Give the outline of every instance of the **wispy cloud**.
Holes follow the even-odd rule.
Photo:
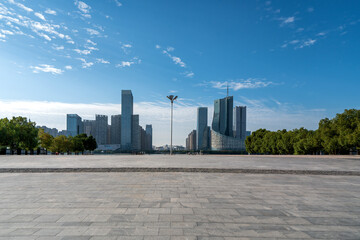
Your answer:
[[[45,12],[46,13],[52,15],[56,15],[57,14],[55,10],[50,10],[52,9],[47,8]]]
[[[44,72],[47,73],[51,73],[55,75],[56,74],[62,74],[63,72],[63,70],[56,68],[52,65],[45,64],[41,64],[37,66],[31,66],[31,69],[32,67],[34,73]]]
[[[98,44],[94,42],[93,41],[89,39],[88,38],[87,43],[94,45],[92,46],[96,46]]]
[[[134,64],[134,62],[128,61],[122,61],[121,63],[117,64],[116,63],[116,67],[120,68],[129,67]]]
[[[315,39],[309,39],[307,40],[302,42],[298,47],[298,48],[302,48],[311,46],[315,44],[317,40]]]
[[[67,70],[71,70],[72,68],[72,66],[68,65],[64,67],[66,68],[65,69]]]
[[[25,6],[25,5],[22,4],[14,1],[15,0],[8,0],[8,2],[15,5],[24,10],[28,12],[33,12],[33,9],[30,8]]]
[[[278,19],[282,22],[281,23],[280,25],[283,26],[294,22],[295,21],[295,17],[294,16],[290,16],[292,17],[282,18]]]
[[[94,65],[94,63],[92,62],[88,62],[83,58],[78,58],[78,61],[79,59],[82,63],[82,68],[88,68]]]
[[[191,71],[186,72],[184,73],[185,77],[192,78],[194,77],[194,73]]]
[[[36,12],[33,14],[42,20],[45,21],[46,21],[46,20],[43,14]]]
[[[110,62],[106,60],[105,60],[102,58],[97,58],[96,61],[98,63],[106,64],[110,64]]]
[[[101,33],[98,31],[90,28],[86,28],[86,31],[91,35],[98,35]]]
[[[91,18],[90,11],[91,7],[85,3],[86,2],[76,0],[74,3],[78,8],[80,11],[81,15],[87,18]]]
[[[186,66],[186,65],[181,59],[181,58],[171,55],[168,51],[164,50],[163,49],[163,54],[167,55],[168,57],[172,59],[173,62],[181,67],[185,68]]]
[[[114,0],[114,1],[118,7],[121,7],[122,5],[122,3],[117,0]]]
[[[227,81],[223,82],[213,81],[209,82],[213,88],[222,89],[227,89],[227,87],[234,90],[235,91],[242,89],[250,89],[261,88],[266,87],[270,85],[272,85],[275,83],[268,81],[265,80],[267,79],[247,78],[249,79],[241,79],[234,81]]]
[[[52,47],[56,50],[64,50],[64,46],[54,46]]]
[[[78,53],[78,54],[85,55],[91,54],[91,50],[86,49],[82,50],[78,49],[74,49],[74,51]]]

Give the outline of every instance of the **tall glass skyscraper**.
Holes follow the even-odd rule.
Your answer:
[[[122,90],[121,105],[121,146],[122,150],[131,150],[132,146],[132,125],[133,105],[133,96],[131,90]]]
[[[214,101],[214,113],[212,127],[213,130],[223,135],[228,136],[233,136],[233,96],[229,96],[222,99],[218,99]]]
[[[81,117],[76,114],[67,114],[67,129],[66,129],[69,136],[75,136],[79,134],[83,133],[83,128],[82,121]]]
[[[208,148],[208,136],[209,134],[207,133],[208,129],[207,127],[208,121],[208,111],[207,107],[199,107],[197,110],[197,126],[196,145],[196,149],[200,150],[204,150]]]
[[[239,138],[237,139],[245,140],[246,136],[246,106],[237,106],[233,108],[235,109],[234,110],[233,114],[234,118],[234,123],[233,127],[234,131],[234,137]]]

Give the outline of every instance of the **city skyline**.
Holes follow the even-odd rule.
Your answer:
[[[44,125],[50,128],[66,129],[65,114],[76,113],[84,119],[94,119],[95,114],[111,116],[119,114],[121,89],[131,89],[134,95],[134,112],[140,115],[140,126],[152,123],[154,131],[153,144],[157,146],[170,143],[170,105],[165,96],[172,94],[180,96],[174,105],[174,144],[183,146],[187,134],[196,127],[196,112],[198,107],[208,107],[208,119],[212,119],[213,100],[226,97],[226,85],[230,87],[230,94],[234,96],[234,106],[247,106],[247,129],[251,131],[261,128],[272,130],[301,128],[316,129],[321,118],[331,118],[345,109],[360,108],[357,91],[360,85],[357,80],[360,70],[357,58],[360,50],[359,43],[360,3],[353,1],[314,2],[310,1],[234,1],[222,2],[209,0],[205,2],[183,1],[134,2],[125,0],[89,1],[4,0],[0,4],[0,117],[26,116],[40,126]]]

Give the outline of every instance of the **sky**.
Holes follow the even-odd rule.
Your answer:
[[[263,127],[272,130],[301,128],[316,129],[321,118],[331,118],[347,109],[360,107],[359,97],[360,81],[360,1],[306,0],[293,1],[181,0],[132,1],[128,0],[2,0],[0,4],[0,117],[25,116],[39,124],[66,130],[66,113],[77,113],[84,119],[94,119],[96,114],[120,115],[121,89],[131,89],[134,97],[134,113],[140,115],[140,123],[144,128],[146,124],[153,124],[153,144],[158,146],[170,143],[170,101],[165,97],[170,94],[180,96],[174,105],[174,144],[185,145],[185,138],[196,126],[196,110],[198,106],[209,107],[208,123],[211,127],[214,100],[226,97],[226,86],[229,86],[229,94],[234,96],[234,105],[247,106],[247,127],[251,132]]]

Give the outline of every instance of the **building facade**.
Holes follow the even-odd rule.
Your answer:
[[[152,137],[153,131],[151,123],[150,125],[146,125],[146,139],[145,150],[152,150]]]
[[[208,129],[208,108],[206,107],[199,107],[197,110],[197,128],[196,145],[196,149],[199,150],[206,150],[209,148],[208,141],[209,136]]]
[[[121,115],[112,115],[111,118],[110,136],[110,144],[121,144]]]
[[[233,129],[235,138],[240,139],[245,141],[246,137],[246,106],[236,106],[235,105],[233,114],[234,120]]]
[[[131,150],[133,142],[132,140],[132,136],[133,128],[132,130],[133,120],[133,96],[131,90],[122,90],[121,105],[121,146],[122,150]]]
[[[195,151],[196,149],[196,137],[197,133],[196,130],[193,130],[188,136],[186,140],[186,149],[191,151]]]
[[[83,133],[83,129],[82,120],[80,116],[76,114],[67,114],[67,126],[66,130],[69,136],[73,136],[73,137],[82,133]]]
[[[96,115],[95,118],[95,130],[96,128],[95,136],[94,136],[98,145],[102,145],[107,144],[108,124],[108,116],[104,115]]]
[[[141,128],[139,124],[139,115],[132,115],[132,131],[131,140],[132,138],[131,146],[131,150],[136,151],[141,150]]]
[[[239,138],[234,137],[233,124],[233,114],[235,110],[233,108],[233,96],[229,96],[222,99],[214,100],[214,114],[212,126],[211,137],[211,150],[226,150],[241,151],[245,150],[244,140],[240,138],[241,136],[239,132]],[[235,116],[236,119],[235,124],[238,128],[240,132],[241,119]],[[239,126],[236,121],[239,120]],[[245,133],[246,135],[246,128]]]

